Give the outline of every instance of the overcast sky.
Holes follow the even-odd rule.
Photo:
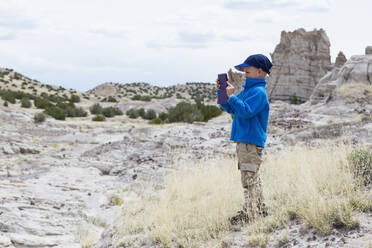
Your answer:
[[[247,56],[254,53],[262,53],[270,57],[280,39],[281,30],[290,31],[302,27],[309,31],[315,29],[324,28],[331,42],[331,58],[333,63],[338,52],[342,50],[348,59],[351,55],[364,54],[365,46],[372,45],[372,33],[370,29],[370,13],[372,9],[372,1],[364,0],[198,0],[145,0],[139,1],[125,0],[0,0],[0,67],[7,67],[45,83],[85,91],[105,82],[117,82],[121,83],[144,82],[160,86],[165,86],[194,81],[213,82],[217,74],[223,72],[244,61]]]

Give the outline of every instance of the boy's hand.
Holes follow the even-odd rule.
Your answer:
[[[219,91],[220,90],[220,86],[218,78],[216,80],[216,87]]]
[[[232,95],[233,95],[234,91],[234,86],[227,81],[227,85],[226,90],[228,98],[229,97]]]

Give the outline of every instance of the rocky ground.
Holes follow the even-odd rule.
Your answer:
[[[131,120],[124,116],[102,123],[95,123],[89,120],[68,119],[67,121],[58,121],[48,118],[45,123],[36,125],[32,121],[32,114],[0,106],[0,113],[0,247],[82,247],[79,243],[92,244],[99,240],[103,232],[102,240],[107,240],[107,229],[113,221],[120,208],[121,203],[137,197],[146,190],[155,190],[161,188],[164,175],[170,171],[176,170],[186,161],[235,155],[235,144],[229,141],[232,118],[227,113],[206,123],[180,124],[170,124],[158,126],[149,125],[138,120]],[[310,105],[292,105],[279,101],[271,104],[270,133],[265,152],[275,152],[288,145],[297,145],[303,143],[315,145],[328,139],[361,144],[367,146],[372,145],[372,129],[371,106],[367,104],[362,109],[360,103],[352,102],[346,104],[335,101],[326,104]],[[294,223],[288,231],[289,242],[282,247],[362,247],[372,240],[372,215],[360,215],[361,228],[350,231],[336,230],[331,236],[323,237]],[[226,247],[247,247],[241,240],[241,236],[238,231],[232,233]],[[279,245],[273,242],[269,246],[274,247]]]

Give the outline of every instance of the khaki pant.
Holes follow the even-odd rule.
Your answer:
[[[238,142],[236,145],[236,149],[238,160],[238,168],[241,172],[241,182],[243,187],[244,193],[244,204],[243,208],[250,217],[255,218],[258,214],[262,214],[263,211],[267,211],[264,201],[262,190],[261,181],[258,175],[259,168],[262,162],[262,156],[263,148],[252,144]]]

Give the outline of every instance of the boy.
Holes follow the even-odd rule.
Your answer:
[[[228,103],[219,105],[227,112],[234,115],[230,139],[236,143],[236,149],[238,160],[238,168],[241,172],[241,181],[244,192],[244,201],[243,210],[239,211],[237,215],[230,218],[231,225],[240,222],[250,222],[259,215],[263,216],[267,216],[267,208],[264,203],[262,192],[261,183],[258,173],[262,160],[261,158],[267,135],[267,129],[269,114],[269,103],[265,88],[266,84],[266,75],[270,73],[269,69],[273,66],[268,58],[261,54],[255,54],[248,57],[242,64],[235,66],[236,69],[245,73],[246,81],[241,92],[233,96],[234,88],[228,81],[226,90],[228,98]],[[217,90],[218,95],[220,87],[217,78],[216,82]]]

